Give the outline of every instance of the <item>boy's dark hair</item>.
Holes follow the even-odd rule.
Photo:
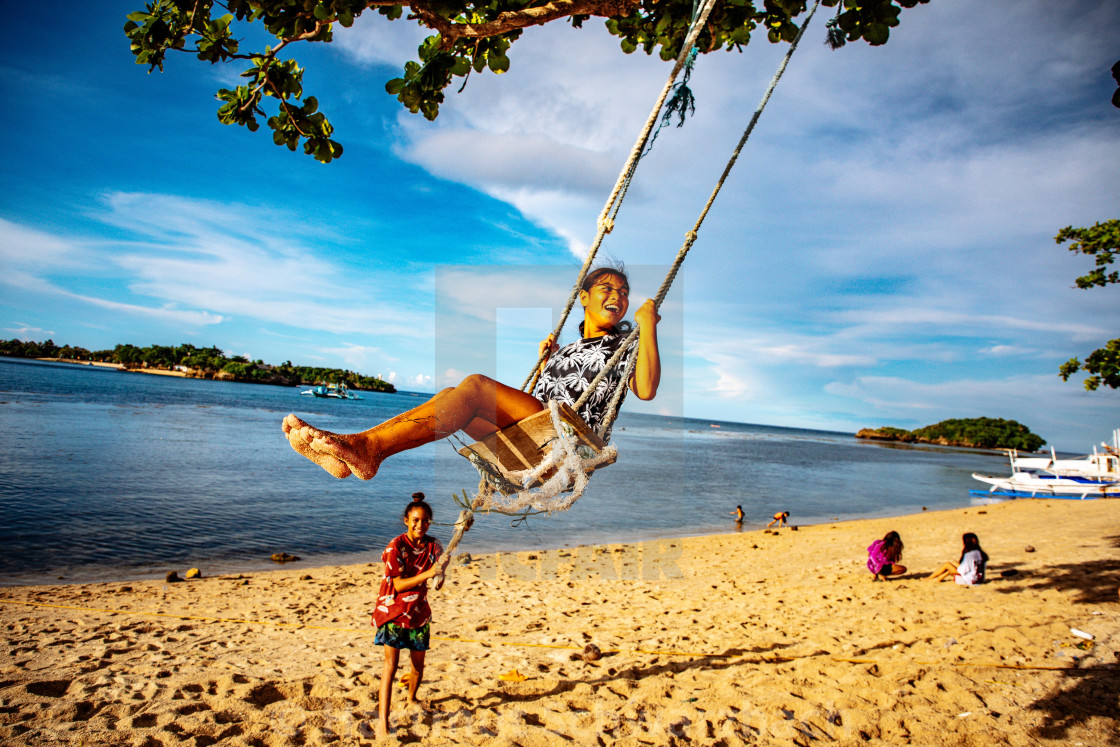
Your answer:
[[[584,291],[589,291],[596,283],[599,279],[605,275],[613,275],[622,279],[628,293],[630,289],[628,277],[623,264],[617,263],[600,266],[588,273],[583,282],[580,289]]]
[[[424,510],[430,522],[433,518],[433,511],[430,505],[424,499],[426,494],[418,491],[412,495],[412,500],[406,507],[402,514],[402,520],[407,520],[408,515],[414,507],[419,507]]]

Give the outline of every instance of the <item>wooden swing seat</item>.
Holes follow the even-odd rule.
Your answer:
[[[506,479],[516,484],[521,483],[510,473],[530,469],[538,465],[550,448],[550,443],[557,437],[552,422],[551,411],[547,408],[459,450],[460,454],[469,459],[473,453],[499,470]],[[598,454],[606,445],[601,439],[568,404],[558,403],[558,410],[562,419],[574,429],[578,444],[590,447]],[[548,479],[554,471],[550,471],[528,487],[533,487]],[[615,461],[611,459],[598,466],[605,466]]]

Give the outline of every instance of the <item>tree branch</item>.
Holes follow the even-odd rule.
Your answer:
[[[426,2],[414,0],[410,3],[401,3],[410,7],[417,19],[442,35],[444,48],[450,48],[460,38],[475,39],[496,36],[533,25],[541,25],[560,18],[576,15],[613,17],[630,15],[640,4],[640,0],[553,0],[543,5],[500,13],[494,20],[478,23],[465,23],[455,22],[432,11]],[[369,5],[383,4],[375,1]]]

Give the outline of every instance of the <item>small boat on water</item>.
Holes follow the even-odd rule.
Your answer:
[[[1037,497],[1079,499],[1110,497],[1120,497],[1120,429],[1113,432],[1113,445],[1102,444],[1103,452],[1094,447],[1093,453],[1073,459],[1058,459],[1052,448],[1050,458],[1035,456],[1020,456],[1014,450],[1009,453],[1012,474],[1006,478],[972,473],[974,478],[989,485],[989,490],[971,490],[970,495],[976,497]]]
[[[351,392],[345,384],[320,384],[310,389],[299,392],[303,396],[311,396],[325,398],[348,399],[355,400],[362,399],[357,393]]]

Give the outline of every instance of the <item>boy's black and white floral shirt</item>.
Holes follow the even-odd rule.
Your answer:
[[[544,402],[555,400],[573,406],[594,378],[626,340],[627,334],[616,334],[578,340],[558,350],[549,360],[532,393],[534,397]],[[616,366],[601,380],[592,394],[579,410],[579,415],[592,430],[598,432],[615,388],[627,370],[638,346],[633,345]],[[610,430],[604,436],[604,441],[609,441]]]

